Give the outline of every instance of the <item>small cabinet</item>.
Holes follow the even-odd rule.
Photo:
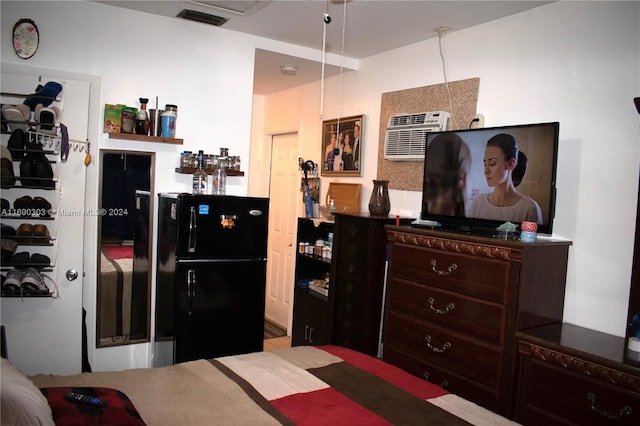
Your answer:
[[[332,343],[374,356],[379,356],[379,346],[382,308],[385,280],[386,251],[387,243],[385,225],[395,224],[397,220],[405,225],[411,220],[385,216],[373,216],[366,212],[340,212],[335,215],[334,255],[331,274],[333,290],[331,297],[333,309],[332,326]]]
[[[565,323],[533,329],[517,333],[519,354],[519,376],[517,392],[517,406],[515,420],[525,425],[606,425],[610,424],[625,425],[640,425],[640,362],[627,357],[624,338],[610,335]]]
[[[312,219],[298,218],[297,241],[298,248],[296,258],[292,339],[292,346],[309,345],[319,345],[331,343],[328,323],[330,311],[328,301],[328,296],[311,289],[307,286],[310,280],[322,279],[330,273],[331,258],[301,249],[307,242],[312,248],[317,240],[329,241],[333,232],[333,224],[328,222],[316,222]]]

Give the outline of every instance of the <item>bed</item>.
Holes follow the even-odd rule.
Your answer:
[[[99,333],[101,345],[117,344],[128,340],[131,327],[131,303],[133,267],[133,245],[108,245],[102,245],[100,265],[100,281],[98,302],[101,306],[99,320]]]
[[[40,416],[36,418],[23,418],[22,424],[53,424],[52,418],[59,424],[236,425],[323,425],[357,424],[380,425],[386,424],[455,425],[505,425],[513,423],[502,417],[373,357],[337,346],[301,346],[266,352],[260,352],[187,362],[159,368],[136,369],[114,372],[94,372],[68,376],[38,375],[28,378],[13,370],[10,363],[3,359],[2,378],[2,425],[11,416]],[[87,407],[65,401],[62,396],[72,390],[98,396],[110,402],[106,408]],[[33,394],[24,408],[8,393]]]

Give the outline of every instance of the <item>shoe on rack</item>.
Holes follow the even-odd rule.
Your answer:
[[[43,294],[50,293],[49,289],[45,283],[43,275],[38,271],[34,268],[31,267],[24,271],[21,282],[21,288],[27,293]]]
[[[26,238],[24,237],[29,237],[34,235],[34,226],[31,224],[27,223],[23,223],[18,227],[17,232],[17,236],[21,237],[20,240],[23,244],[29,244],[33,241],[32,240],[31,238]]]
[[[2,114],[7,122],[9,128],[12,132],[16,130],[21,130],[25,132],[30,128],[31,115],[31,111],[29,107],[23,104],[17,105],[4,105],[2,109]]]
[[[12,155],[14,160],[20,160],[24,158],[26,146],[28,138],[27,134],[24,130],[20,129],[14,129],[8,141],[7,146]]]
[[[29,216],[29,212],[33,209],[33,199],[30,195],[25,195],[14,200],[14,210],[21,212],[20,216]]]
[[[55,184],[53,180],[54,174],[53,169],[51,164],[44,154],[36,155],[34,166],[35,177],[41,179],[36,183],[40,186],[46,188],[54,188]]]
[[[16,229],[9,225],[7,225],[3,223],[4,224],[0,224],[0,236],[4,238],[8,237],[12,237],[16,235]]]
[[[22,252],[18,252],[13,254],[7,263],[19,269],[23,269],[27,267],[30,263],[30,253],[24,251]]]
[[[51,214],[52,205],[48,200],[44,198],[39,196],[34,196],[32,203],[32,207],[38,216],[45,217],[49,217]]]
[[[12,269],[7,272],[4,282],[2,285],[2,293],[21,293],[21,285],[23,274],[20,270]]]
[[[37,269],[46,268],[50,266],[51,266],[51,261],[49,257],[45,255],[37,253],[34,253],[30,255],[29,264],[34,266]]]
[[[35,224],[33,227],[33,234],[34,236],[43,237],[49,237],[50,235],[49,230],[47,226],[43,224]]]
[[[2,145],[0,148],[0,153],[1,161],[0,165],[1,169],[1,175],[0,188],[6,189],[11,187],[16,184],[16,180],[15,175],[13,167],[13,161],[11,153],[6,146]]]
[[[35,109],[35,119],[37,124],[36,129],[38,133],[41,133],[53,135],[57,135],[60,124],[60,111],[56,106],[49,107],[38,104]]]
[[[12,239],[2,238],[0,240],[1,254],[0,258],[3,264],[4,263],[11,259],[16,250],[18,245],[16,241]]]
[[[44,106],[48,106],[55,100],[58,95],[62,90],[62,84],[52,81],[48,81],[44,86],[39,85],[36,89],[34,94],[28,96],[23,103],[29,107],[33,112],[37,105],[41,104]]]

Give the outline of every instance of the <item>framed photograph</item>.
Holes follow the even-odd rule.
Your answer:
[[[322,136],[322,149],[321,176],[334,176],[347,177],[352,176],[356,177],[362,175],[363,129],[364,115],[360,115],[337,119],[327,120],[323,121]]]

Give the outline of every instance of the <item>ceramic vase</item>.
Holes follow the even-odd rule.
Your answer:
[[[388,180],[373,180],[374,187],[371,196],[369,203],[369,211],[371,215],[376,216],[384,216],[388,215],[390,208],[390,202],[388,190]]]

